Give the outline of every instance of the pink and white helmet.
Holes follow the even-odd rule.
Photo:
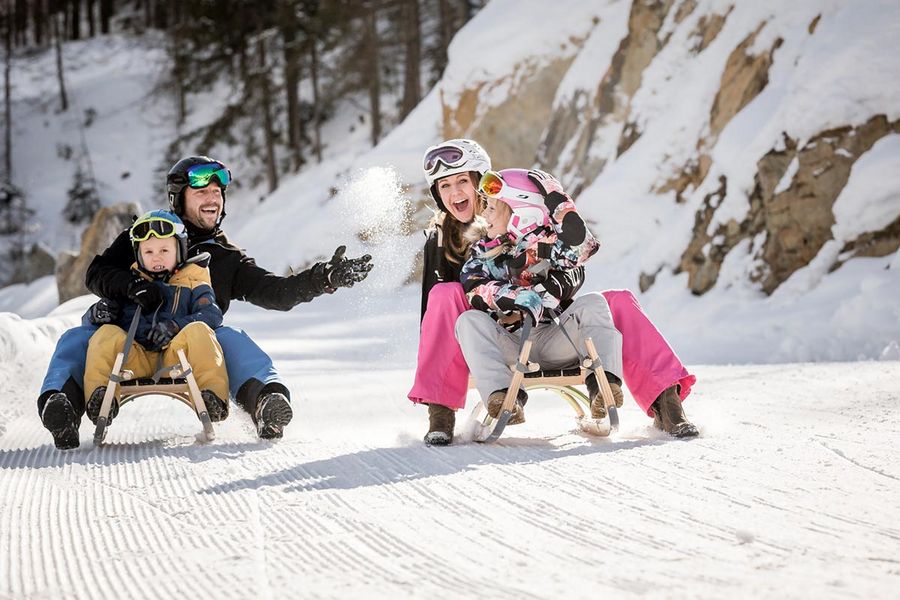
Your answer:
[[[498,171],[487,171],[482,177],[479,183],[478,191],[485,196],[504,202],[512,211],[512,215],[507,225],[507,231],[516,240],[540,227],[550,225],[549,211],[545,204],[544,198],[538,187],[528,178],[528,170],[514,168]]]

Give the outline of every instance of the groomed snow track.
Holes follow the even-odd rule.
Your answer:
[[[702,384],[686,406],[703,437],[684,443],[656,433],[627,397],[621,433],[606,440],[579,435],[565,405],[549,393],[537,394],[528,407],[528,423],[510,429],[497,444],[427,448],[419,441],[426,413],[402,400],[410,371],[373,372],[364,385],[342,383],[335,370],[297,374],[305,390],[287,438],[275,444],[256,440],[248,417],[236,410],[212,444],[197,442],[195,416],[175,401],[148,399],[126,406],[111,427],[105,448],[91,447],[89,423],[82,425],[80,450],[57,452],[30,408],[8,423],[0,441],[0,598],[67,597],[136,599],[210,594],[215,597],[388,597],[595,598],[604,592],[617,597],[889,597],[900,578],[900,526],[894,516],[900,485],[895,443],[900,432],[899,364],[887,363],[699,368]],[[362,392],[364,398],[351,414],[339,410]]]

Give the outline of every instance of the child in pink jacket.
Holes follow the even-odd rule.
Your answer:
[[[516,361],[520,337],[514,333],[527,318],[534,326],[530,359],[545,368],[565,368],[577,364],[586,338],[590,337],[596,346],[618,405],[622,403],[622,336],[615,328],[607,302],[598,294],[583,296],[562,310],[559,297],[553,292],[549,273],[581,267],[598,249],[600,244],[590,232],[569,198],[562,196],[548,203],[532,180],[549,178],[545,174],[521,169],[508,169],[498,172],[489,171],[480,179],[479,190],[486,198],[487,206],[467,232],[473,242],[467,262],[462,266],[461,283],[474,310],[464,313],[456,322],[456,336],[489,413],[493,418],[499,414],[511,377],[508,365]],[[592,373],[586,381],[591,399],[591,413],[594,418],[604,418],[606,409],[596,380]],[[523,423],[526,394],[520,389],[519,398],[509,424]]]

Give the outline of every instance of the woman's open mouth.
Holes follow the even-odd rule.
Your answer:
[[[467,199],[463,199],[452,203],[454,210],[459,213],[465,213],[470,205],[470,201]]]

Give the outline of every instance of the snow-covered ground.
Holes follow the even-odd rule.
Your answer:
[[[848,184],[835,204],[834,240],[768,298],[747,282],[749,247],[739,246],[726,258],[716,287],[699,299],[688,292],[685,277],[664,269],[640,301],[700,379],[685,407],[703,435],[687,443],[659,434],[628,398],[619,434],[596,440],[577,433],[569,407],[549,393],[535,392],[526,422],[489,447],[465,442],[443,449],[425,447],[426,410],[407,402],[417,341],[418,289],[404,285],[424,238],[397,227],[422,189],[419,161],[423,149],[441,137],[441,94],[456,94],[467,84],[501,75],[557,46],[510,34],[517,21],[496,18],[512,5],[547,24],[546,39],[591,36],[557,92],[559,103],[578,89],[595,89],[598,74],[626,31],[627,2],[596,3],[494,0],[454,39],[445,80],[376,148],[368,152],[363,129],[350,136],[341,118],[330,124],[326,161],[286,180],[262,203],[249,188],[231,190],[225,230],[265,267],[281,272],[327,255],[342,242],[350,255],[371,251],[378,266],[367,282],[284,314],[234,304],[225,322],[245,328],[271,354],[294,394],[296,418],[279,443],[260,442],[237,406],[212,444],[197,442],[198,423],[185,407],[168,399],[148,399],[126,406],[110,430],[106,448],[94,449],[86,421],[79,451],[57,453],[37,417],[34,404],[54,343],[93,299],[84,296],[59,307],[52,277],[0,291],[0,597],[152,598],[211,593],[219,597],[599,597],[894,597],[900,578],[900,529],[894,516],[900,485],[895,441],[900,431],[900,255],[853,259],[831,274],[828,269],[844,241],[890,222],[897,214],[898,135],[888,135],[855,164]],[[678,258],[696,206],[657,201],[648,186],[689,157],[695,135],[676,136],[671,127],[703,129],[691,108],[710,104],[727,53],[766,12],[760,47],[783,35],[767,90],[723,131],[714,150],[718,170],[738,193],[751,178],[758,156],[784,128],[801,141],[816,131],[816,112],[828,109],[828,125],[856,123],[879,109],[896,119],[896,78],[871,73],[897,73],[895,8],[887,2],[848,3],[828,0],[769,12],[765,5],[739,4],[706,58],[680,61],[690,44],[683,27],[649,69],[633,107],[645,134],[577,199],[605,247],[589,265],[587,290],[636,285],[637,275]],[[16,64],[15,174],[29,190],[45,242],[54,249],[76,248],[79,230],[62,222],[59,213],[76,164],[64,147],[91,149],[103,203],[137,199],[147,208],[161,200],[158,165],[173,134],[171,106],[151,92],[164,75],[160,44],[112,36],[66,46],[73,112],[56,118],[52,54],[46,53]],[[725,12],[732,3],[708,0],[689,19]],[[198,100],[192,117],[201,121],[215,111]],[[815,37],[806,28],[818,12],[824,13]],[[742,214],[741,193],[733,194],[734,215]],[[660,97],[695,99],[660,106]],[[99,111],[96,120],[85,126],[88,108]],[[666,77],[674,63],[683,77]],[[480,65],[488,44],[493,60]]]
[[[425,410],[404,400],[412,379],[417,319],[414,293],[399,301],[364,284],[283,314],[237,305],[226,319],[247,329],[275,359],[295,395],[296,417],[282,441],[259,442],[248,416],[235,407],[213,443],[197,442],[198,422],[181,403],[154,397],[126,405],[110,429],[106,447],[93,448],[90,423],[84,422],[79,450],[57,452],[34,412],[35,394],[57,335],[76,321],[85,299],[70,302],[51,316],[28,321],[0,314],[0,375],[5,383],[0,398],[0,597],[150,598],[208,594],[218,597],[393,597],[594,598],[606,592],[616,597],[892,597],[900,576],[900,529],[894,515],[900,484],[895,442],[900,432],[900,363],[895,361],[695,367],[699,382],[685,406],[703,435],[687,443],[660,435],[627,397],[620,433],[604,440],[578,434],[568,405],[547,392],[534,392],[525,425],[510,428],[497,444],[427,448],[421,441],[427,420]]]

